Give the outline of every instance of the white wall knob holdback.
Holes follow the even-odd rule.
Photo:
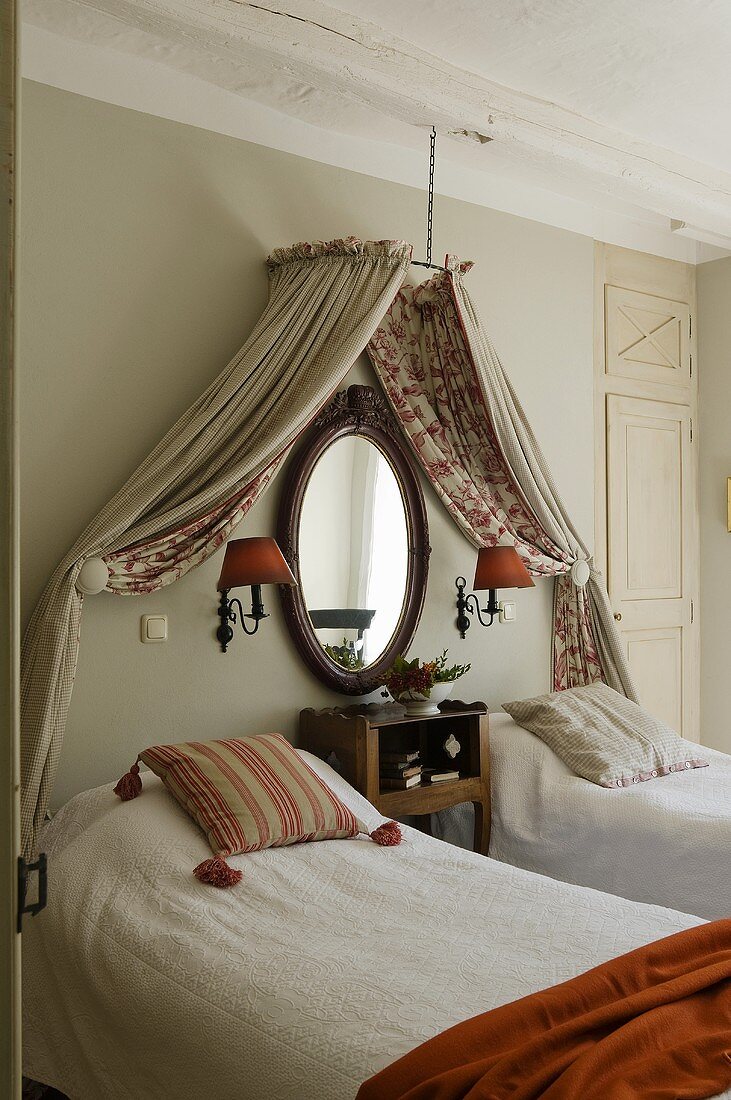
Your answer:
[[[571,578],[575,586],[580,587],[584,587],[590,579],[591,570],[588,562],[584,559],[577,559],[572,565],[570,571]]]
[[[76,581],[76,588],[83,595],[91,595],[98,594],[106,588],[109,578],[109,570],[102,557],[90,557],[84,561]]]

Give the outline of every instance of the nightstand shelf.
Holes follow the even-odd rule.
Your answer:
[[[396,817],[418,816],[425,831],[429,831],[429,815],[462,802],[473,802],[475,810],[475,850],[487,855],[490,829],[490,808],[488,714],[484,703],[467,704],[449,700],[442,704],[438,715],[418,718],[405,715],[402,707],[377,705],[319,710],[307,709],[300,713],[300,747],[331,762],[339,772],[385,816]],[[426,782],[405,790],[380,787],[380,753],[417,751],[423,767],[459,770],[460,778],[433,784]],[[452,733],[462,747],[454,760],[443,749],[444,742]]]

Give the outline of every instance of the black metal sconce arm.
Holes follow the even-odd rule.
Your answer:
[[[221,646],[222,652],[226,652],[228,646],[235,635],[231,625],[238,621],[245,634],[250,636],[256,633],[260,621],[268,616],[264,609],[261,592],[261,584],[251,584],[252,598],[252,607],[250,615],[244,614],[241,602],[238,598],[228,600],[228,590],[221,590],[218,612],[220,624],[215,634]],[[248,617],[255,623],[252,629],[248,628],[245,621]]]
[[[476,614],[478,620],[482,626],[491,626],[500,609],[496,589],[489,589],[488,594],[488,601],[485,608],[480,609],[477,596],[473,592],[465,595],[466,579],[460,576],[455,581],[457,589],[457,614],[456,626],[463,640],[471,623],[470,615]],[[488,620],[483,619],[483,614],[490,616]]]

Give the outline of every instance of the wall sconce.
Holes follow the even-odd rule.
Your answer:
[[[474,591],[465,596],[466,578],[460,577],[456,578],[458,615],[456,625],[463,640],[471,623],[470,615],[476,614],[481,626],[491,626],[500,609],[497,592],[498,588],[522,588],[533,587],[534,583],[513,546],[496,546],[479,549],[473,586]],[[481,610],[475,591],[488,590],[488,601],[486,607]],[[488,620],[483,619],[483,614],[490,616]]]
[[[230,624],[238,622],[247,635],[255,634],[262,619],[268,617],[262,602],[261,585],[266,583],[292,585],[297,583],[275,540],[267,537],[253,537],[228,542],[221,572],[217,586],[220,596],[218,613],[220,621],[216,636],[224,653],[233,638],[234,632]],[[240,599],[228,600],[228,593],[231,588],[251,585],[252,608],[250,615],[244,615]],[[248,629],[245,622],[246,617],[254,621],[253,629]]]

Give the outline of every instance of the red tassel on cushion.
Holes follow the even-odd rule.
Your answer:
[[[114,788],[114,792],[124,801],[132,800],[140,794],[142,789],[142,781],[139,775],[139,765],[136,763],[131,767],[129,772],[122,776]]]
[[[371,839],[376,843],[382,846],[394,846],[399,845],[402,841],[402,835],[400,827],[397,822],[392,820],[381,825],[369,834]]]
[[[217,855],[204,861],[194,868],[194,874],[200,881],[221,888],[228,888],[240,882],[243,877],[241,870],[230,867],[221,855]]]

